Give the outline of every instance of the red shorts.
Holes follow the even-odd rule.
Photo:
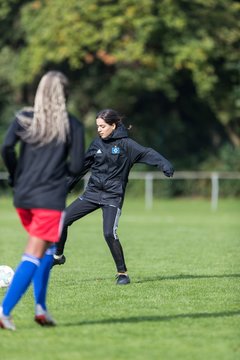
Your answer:
[[[53,242],[58,242],[61,234],[63,222],[63,218],[64,212],[62,211],[46,209],[28,209],[16,208],[17,212],[19,216],[23,226],[30,236],[37,237],[46,241]]]

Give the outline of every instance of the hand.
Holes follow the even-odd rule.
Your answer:
[[[163,167],[163,171],[164,175],[168,177],[172,177],[174,173],[174,170],[172,166],[170,165],[164,165]]]
[[[73,183],[70,178],[68,178],[67,183],[67,193],[71,193],[71,192],[73,188]]]

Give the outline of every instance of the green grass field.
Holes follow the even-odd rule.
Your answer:
[[[67,260],[66,265],[53,268],[49,290],[48,303],[50,311],[59,324],[56,328],[42,328],[33,322],[33,304],[32,289],[29,290],[14,310],[13,315],[17,328],[16,332],[0,331],[0,360],[21,360],[25,359],[44,360],[66,359],[77,360],[138,360],[142,359],[157,360],[235,360],[240,358],[240,200],[220,200],[217,212],[211,212],[210,202],[206,200],[156,200],[153,209],[147,211],[144,207],[144,200],[133,200],[127,199],[121,217],[118,231],[125,253],[131,284],[126,286],[115,286],[115,267],[102,235],[102,218],[101,211],[97,211],[71,226],[65,253]],[[15,267],[18,263],[25,244],[26,235],[18,220],[9,198],[0,197],[0,263]],[[5,290],[0,288],[0,300],[4,296]]]

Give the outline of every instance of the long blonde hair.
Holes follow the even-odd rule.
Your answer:
[[[68,80],[61,72],[55,71],[48,71],[42,78],[37,89],[34,102],[34,108],[23,108],[17,115],[18,121],[25,131],[21,131],[20,136],[23,141],[41,146],[49,143],[54,140],[60,143],[66,142],[70,130],[69,121],[66,105],[66,90],[68,86]],[[29,110],[33,110],[33,119],[26,115]]]

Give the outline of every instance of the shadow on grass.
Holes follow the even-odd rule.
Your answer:
[[[240,274],[230,274],[210,275],[200,275],[182,274],[178,274],[180,275],[166,276],[159,276],[144,278],[140,280],[136,281],[134,281],[134,283],[138,283],[151,282],[157,281],[172,280],[179,280],[198,279],[204,279],[217,278],[215,279],[222,278],[239,278],[240,276]]]
[[[174,320],[183,319],[202,319],[228,317],[240,316],[240,310],[236,311],[228,311],[212,313],[195,313],[183,314],[156,316],[140,316],[124,318],[113,318],[98,320],[92,320],[82,321],[74,323],[68,323],[61,326],[73,326],[96,325],[112,324],[125,323],[131,323],[154,322],[166,322]]]
[[[132,280],[132,284],[139,284],[147,282],[163,281],[174,280],[181,280],[202,279],[210,279],[233,278],[240,278],[240,274],[232,274],[208,275],[202,275],[182,274],[178,274],[180,275],[164,276],[156,276],[143,278],[139,280]],[[113,277],[98,277],[94,278],[90,278],[80,279],[77,281],[84,283],[84,282],[101,281],[108,281],[113,279]],[[73,280],[73,285],[75,285],[75,280]],[[131,273],[130,276],[131,278]]]

